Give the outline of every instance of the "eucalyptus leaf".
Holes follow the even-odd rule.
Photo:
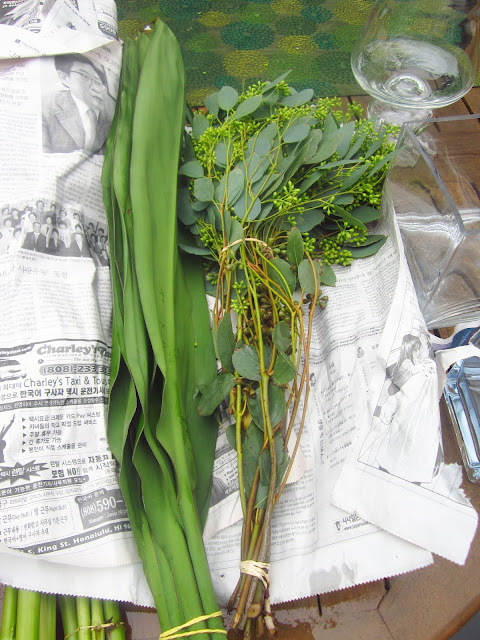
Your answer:
[[[319,287],[322,270],[322,264],[315,260],[311,263],[309,259],[304,259],[300,264],[298,268],[298,276],[301,289],[306,294],[315,294]]]
[[[195,160],[195,152],[193,146],[191,135],[190,136],[186,131],[183,140],[184,144],[183,151],[183,159],[184,163],[185,163],[191,160]]]
[[[257,198],[256,198],[251,205],[250,208],[249,212],[247,216],[247,221],[252,221],[254,220],[260,215],[261,211],[261,201]]]
[[[383,136],[372,143],[372,144],[365,153],[363,157],[367,158],[376,153],[376,151],[380,148],[384,141],[384,140]]]
[[[327,135],[323,135],[323,136],[319,144],[315,155],[311,156],[307,159],[305,159],[305,164],[316,164],[324,161],[331,157],[336,151],[339,142],[341,137],[340,135],[331,134]]]
[[[222,140],[215,146],[215,163],[219,166],[225,168],[231,162],[233,155],[233,145],[228,141]]]
[[[285,321],[281,320],[274,327],[272,332],[272,336],[273,342],[275,346],[279,351],[284,352],[291,346],[292,342],[291,330],[289,324]]]
[[[261,206],[261,212],[259,216],[258,215],[258,220],[260,220],[268,216],[269,212],[270,213],[273,208],[273,202],[269,202]]]
[[[285,385],[294,379],[296,374],[296,368],[289,357],[283,352],[279,352],[276,357],[273,374],[273,382],[280,386]]]
[[[310,128],[318,122],[316,118],[310,115],[303,115],[295,119],[295,124],[307,124]],[[314,131],[322,131],[319,129],[312,129],[312,133]]]
[[[236,104],[238,100],[238,92],[233,88],[229,86],[223,86],[218,93],[218,106],[225,111],[230,111]]]
[[[217,204],[211,203],[207,210],[207,215],[208,219],[214,228],[219,232],[223,232],[223,225],[222,216]]]
[[[204,244],[199,245],[195,242],[195,238],[189,232],[188,234],[184,232],[180,229],[178,229],[177,234],[177,239],[178,247],[188,254],[195,255],[210,255],[210,250],[203,245]]]
[[[245,217],[249,221],[255,220],[261,212],[261,203],[259,199],[255,197],[254,201],[252,197],[248,191],[244,190],[242,195],[237,201],[234,206],[234,210],[236,215],[243,220]]]
[[[233,365],[238,375],[249,380],[255,380],[257,381],[261,379],[259,357],[255,348],[249,345],[244,345],[241,347],[235,349],[232,358]]]
[[[328,113],[325,119],[323,127],[324,135],[327,136],[338,130],[339,128],[338,124],[332,113]]]
[[[286,78],[291,72],[291,70],[288,70],[273,80],[274,81],[267,82],[267,84],[263,87],[261,93],[265,93],[275,88],[281,82],[286,79]]]
[[[217,202],[222,203],[224,202],[226,194],[226,188],[227,174],[225,173],[222,177],[219,183],[215,189],[215,198]]]
[[[320,283],[329,286],[336,286],[336,276],[335,272],[331,266],[323,262],[322,268],[322,272],[320,278]]]
[[[263,128],[261,130],[258,134],[258,138],[264,138],[272,142],[277,135],[278,133],[278,127],[276,123],[272,122]]]
[[[370,177],[376,173],[382,168],[396,156],[399,150],[399,148],[397,148],[392,151],[384,156],[373,168],[370,172],[369,171],[368,177]]]
[[[267,93],[263,93],[263,98],[262,105],[264,105],[270,107],[275,104],[276,104],[278,100],[280,95],[278,91],[277,90],[273,90]]]
[[[344,209],[338,206],[334,206],[334,210],[335,214],[341,217],[343,221],[351,226],[355,227],[360,228],[366,232],[366,227],[363,222],[357,219]]]
[[[210,201],[198,201],[198,200],[192,203],[192,209],[195,211],[202,211],[208,208]]]
[[[319,224],[322,223],[325,217],[323,211],[316,209],[307,210],[301,214],[296,214],[295,217],[296,228],[302,233],[308,232],[309,231]],[[287,220],[281,226],[282,229],[290,229],[291,225]]]
[[[283,134],[283,138],[286,143],[291,143],[298,142],[306,138],[310,132],[310,127],[306,124],[299,124],[290,127],[286,129],[285,133]]]
[[[351,253],[353,258],[359,258],[368,257],[375,254],[385,243],[387,239],[385,235],[383,238],[374,243],[367,246],[350,248]]]
[[[255,152],[260,158],[266,156],[270,152],[271,148],[271,142],[268,138],[264,137],[260,137],[259,135],[255,135],[249,139],[247,147],[249,154]]]
[[[381,215],[381,210],[365,205],[354,208],[351,213],[355,218],[365,223],[373,221],[379,219]]]
[[[289,156],[281,158],[277,165],[276,169],[279,173],[283,173],[283,177],[278,186],[272,187],[267,191],[265,195],[268,195],[277,189],[283,188],[304,163],[304,156],[309,144],[307,139],[297,143]]]
[[[192,134],[194,138],[198,140],[203,134],[209,128],[210,124],[207,118],[201,113],[196,113],[193,120],[192,127]]]
[[[360,150],[367,136],[368,132],[364,131],[352,145],[344,157],[345,159],[349,159],[355,156]]]
[[[257,110],[260,105],[262,101],[262,95],[256,95],[249,98],[240,104],[236,110],[233,116],[233,120],[238,120],[252,113]]]
[[[256,509],[266,508],[265,507],[267,501],[269,489],[268,485],[263,483],[262,481],[259,481],[256,493],[254,505]]]
[[[268,394],[269,414],[272,427],[275,427],[284,417],[286,410],[286,403],[284,390],[271,382],[269,382],[268,389]],[[257,389],[256,395],[248,397],[248,407],[254,422],[261,430],[264,430],[264,423],[259,389]]]
[[[324,212],[320,210],[316,209],[306,210],[302,215],[296,217],[297,228],[301,233],[308,232],[316,226],[322,223],[325,217]]]
[[[269,202],[266,204],[261,206],[261,210],[260,213],[256,219],[254,226],[254,230],[257,231],[260,226],[262,222],[269,214],[273,208],[273,202]]]
[[[230,392],[234,385],[235,385],[236,379],[231,373],[219,373],[209,385],[204,386],[201,390],[202,395],[197,408],[199,413],[204,416],[211,415]]]
[[[243,460],[243,470],[245,490],[246,496],[249,496],[252,489],[253,482],[256,472],[259,458],[263,448],[264,440],[263,433],[252,423],[247,430],[245,434],[242,446]]]
[[[323,169],[313,171],[310,175],[303,180],[300,185],[300,194],[306,191],[314,184],[319,180],[323,173]]]
[[[340,195],[334,197],[334,204],[339,205],[348,205],[354,202],[354,198],[353,194],[338,194]]]
[[[289,233],[287,239],[287,258],[289,263],[298,267],[303,258],[304,250],[304,244],[302,236],[297,227],[293,227]]]
[[[371,234],[373,235],[368,235],[362,242],[360,246],[363,247],[373,244],[384,238],[386,236],[379,234]],[[357,247],[358,245],[354,242],[344,242],[345,246],[350,248],[353,247]]]
[[[215,116],[216,118],[218,115],[219,109],[218,96],[218,92],[217,92],[208,96],[205,100],[205,105],[209,113]]]
[[[233,206],[243,192],[244,186],[245,181],[243,172],[239,169],[236,168],[229,172],[227,179],[227,203],[229,207]]]
[[[289,458],[288,453],[284,451],[284,442],[283,437],[280,431],[277,431],[274,436],[274,445],[276,461],[276,487],[278,488],[283,478],[289,462]],[[260,479],[259,488],[268,487],[270,482],[271,474],[271,455],[269,449],[264,449],[261,453],[259,460]],[[260,491],[257,491],[256,502],[259,503],[264,500],[264,490]]]
[[[207,209],[206,214],[206,220],[210,226],[214,229],[218,228],[217,227],[217,217],[214,209],[211,205],[211,203],[210,203]]]
[[[296,275],[292,271],[288,262],[278,257],[274,257],[269,265],[267,270],[270,278],[274,282],[289,296],[295,291],[296,285]]]
[[[339,189],[343,191],[346,191],[352,187],[367,170],[369,167],[368,163],[361,166],[353,170],[352,172],[340,186]]]
[[[213,201],[214,195],[214,186],[212,182],[208,177],[197,178],[194,182],[194,195],[197,200],[202,201],[206,201],[210,202]]]
[[[185,175],[192,178],[198,178],[204,176],[204,170],[202,166],[198,160],[194,160],[187,162],[180,167],[179,172],[180,175]]]
[[[300,106],[305,104],[311,100],[314,94],[313,89],[305,89],[299,92],[295,92],[290,95],[283,98],[280,102],[281,106],[292,107]]]
[[[266,172],[271,166],[269,157],[265,157],[259,158],[256,154],[252,154],[248,166],[249,180],[252,184],[258,181],[263,178]],[[252,157],[256,156],[256,158]]]
[[[304,155],[305,162],[311,158],[316,154],[319,144],[323,136],[323,133],[321,129],[312,129],[309,134],[308,139],[309,144]]]
[[[190,201],[190,193],[188,189],[179,189],[177,193],[177,215],[183,224],[187,226],[195,224],[198,219],[198,217],[196,213],[192,207],[192,203]]]
[[[347,123],[341,127],[342,132],[342,136],[340,141],[337,147],[337,152],[342,159],[347,153],[350,147],[352,139],[355,129],[355,123],[356,122],[352,121]]]
[[[233,331],[231,317],[229,313],[225,313],[220,322],[217,329],[216,336],[217,351],[218,357],[223,367],[229,372],[233,374],[234,373],[234,369],[232,361],[232,356],[235,348],[236,340]]]
[[[342,160],[334,161],[322,165],[318,168],[325,176],[328,169],[329,170],[337,167],[341,167],[353,164],[358,164],[358,159],[351,159],[347,160],[343,158]]]
[[[244,236],[244,230],[243,226],[237,219],[233,218],[231,222],[231,225],[229,237],[229,244],[231,245],[239,240],[243,240]],[[240,243],[232,248],[234,251],[238,247]]]
[[[228,425],[225,431],[227,440],[229,444],[232,448],[234,450],[236,450],[237,446],[236,441],[236,428],[234,424],[230,424],[232,425]]]

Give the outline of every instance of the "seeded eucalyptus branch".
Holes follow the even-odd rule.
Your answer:
[[[250,636],[255,627],[260,633],[264,625],[273,630],[269,599],[269,581],[250,574],[253,566],[264,570],[268,567],[272,511],[286,483],[302,431],[309,392],[308,360],[314,312],[328,301],[319,286],[336,284],[333,264],[348,266],[354,259],[375,254],[387,238],[369,233],[368,223],[378,219],[380,199],[385,174],[395,150],[389,140],[390,130],[375,131],[371,122],[361,118],[361,106],[352,104],[344,112],[338,99],[313,100],[313,90],[295,91],[285,82],[286,74],[272,82],[255,84],[240,95],[228,85],[206,99],[206,112],[191,113],[191,135],[186,135],[178,201],[179,245],[186,252],[204,256],[208,291],[216,297],[212,322],[216,355],[222,367],[215,381],[201,389],[199,413],[209,416],[227,396],[233,425],[227,429],[227,436],[237,452],[240,498],[244,516],[241,548],[242,572],[229,605],[236,608],[233,625]]]

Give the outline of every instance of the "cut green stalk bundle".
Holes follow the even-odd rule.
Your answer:
[[[57,640],[57,600],[61,614],[62,638],[75,640],[125,640],[126,636],[125,627],[117,602],[82,597],[62,596],[14,588],[7,586],[5,588],[0,640]]]
[[[295,91],[285,83],[286,74],[272,82],[255,84],[240,95],[228,85],[206,99],[207,113],[199,111],[191,114],[192,135],[185,142],[179,197],[179,244],[184,252],[203,257],[210,292],[214,295],[213,332],[216,355],[222,366],[216,378],[203,387],[198,407],[200,414],[210,416],[227,396],[232,423],[227,429],[227,437],[237,453],[238,478],[243,516],[240,577],[229,606],[236,609],[232,626],[244,631],[245,638],[266,628],[274,633],[269,596],[270,535],[273,509],[286,483],[296,453],[305,420],[309,389],[308,363],[314,313],[328,302],[320,287],[335,284],[336,279],[332,264],[349,265],[353,259],[373,255],[385,243],[386,237],[369,233],[368,223],[378,219],[381,190],[393,147],[388,141],[389,129],[375,132],[371,122],[353,117],[360,115],[358,105],[351,105],[345,113],[339,109],[339,101],[325,99],[312,102],[313,90]]]
[[[224,638],[222,621],[214,617],[218,610],[202,539],[202,528],[208,508],[217,426],[212,418],[201,416],[196,409],[196,390],[216,377],[216,364],[211,339],[201,266],[197,257],[180,256],[177,246],[176,205],[178,166],[185,119],[185,93],[184,70],[179,46],[172,32],[160,21],[153,23],[152,29],[124,42],[122,67],[115,115],[107,143],[102,179],[109,231],[113,301],[112,350],[107,432],[111,449],[119,464],[119,482],[125,499],[132,528],[163,632],[194,621],[187,631],[204,631],[197,638]]]

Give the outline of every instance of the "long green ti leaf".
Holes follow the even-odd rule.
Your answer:
[[[213,613],[217,606],[202,540],[200,524],[193,495],[195,465],[188,436],[186,408],[192,383],[183,379],[183,372],[187,372],[180,354],[194,347],[185,343],[185,337],[191,334],[190,315],[178,308],[188,304],[188,295],[184,295],[184,278],[178,258],[176,240],[176,198],[178,163],[171,160],[178,159],[184,124],[185,87],[183,63],[178,43],[168,28],[162,22],[157,22],[148,47],[138,86],[133,125],[131,172],[130,177],[134,234],[135,265],[145,321],[156,359],[165,377],[161,415],[156,431],[157,438],[171,458],[175,471],[178,500],[198,587],[205,613]],[[216,620],[210,620],[206,623],[212,628],[219,628]]]
[[[107,434],[112,452],[120,464],[119,479],[139,553],[155,602],[163,631],[218,609],[203,545],[202,528],[208,506],[216,433],[216,423],[197,414],[194,400],[197,387],[211,381],[216,373],[201,271],[197,261],[180,261],[176,239],[176,198],[178,163],[185,105],[184,69],[179,48],[172,32],[159,20],[152,31],[126,43],[117,109],[107,145],[102,177],[112,250],[113,321],[111,373]],[[194,629],[219,629],[218,619],[195,624]]]

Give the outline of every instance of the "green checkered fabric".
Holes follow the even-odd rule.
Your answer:
[[[351,72],[350,57],[353,46],[374,4],[374,0],[156,0],[117,0],[120,37],[132,36],[157,16],[167,23],[179,40],[184,57],[187,80],[187,97],[190,104],[201,105],[206,96],[227,84],[239,90],[258,80],[271,80],[287,70],[291,70],[288,81],[295,89],[312,88],[318,97],[364,94]],[[415,0],[407,23],[401,26],[413,33],[428,33],[433,15],[439,11],[444,0]],[[451,15],[445,19],[445,37],[454,43],[458,38],[459,20],[466,17],[449,8]]]

